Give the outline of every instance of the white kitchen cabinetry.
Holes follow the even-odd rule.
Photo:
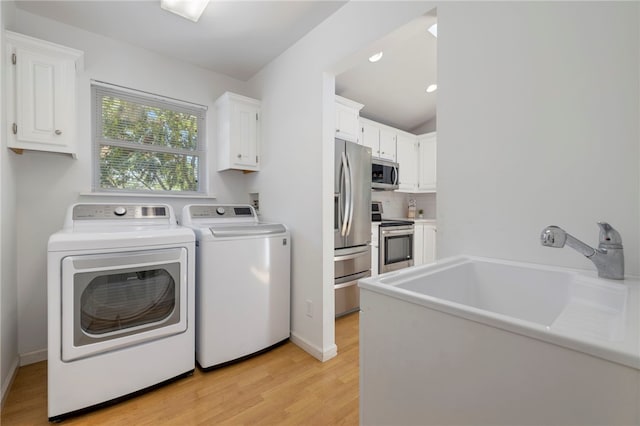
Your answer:
[[[399,191],[415,191],[418,186],[418,174],[419,166],[417,138],[413,135],[397,134],[397,161],[399,164]]]
[[[369,146],[372,150],[372,156],[395,162],[397,159],[396,150],[397,130],[392,128],[365,118],[360,118],[361,132],[361,140],[363,145]]]
[[[364,106],[364,105],[337,95],[335,96],[336,124],[336,137],[342,139],[360,144],[360,135],[359,112]]]
[[[372,222],[371,227],[371,276],[374,277],[379,274],[378,264],[379,258],[379,222]]]
[[[259,124],[260,110],[260,101],[226,91],[222,96],[216,100],[217,128],[217,138],[216,142],[217,150],[218,171],[233,169],[247,171],[260,171],[260,128]]]
[[[70,154],[75,158],[77,153],[76,124],[76,72],[82,69],[83,52],[56,44],[11,32],[6,30],[6,50],[7,89],[8,147],[19,153],[23,150],[34,150]]]
[[[436,192],[436,156],[437,142],[436,133],[432,132],[418,137],[419,159],[419,171],[418,190],[421,192]]]
[[[436,161],[437,139],[436,132],[433,132],[412,138],[406,135],[402,137],[398,136],[398,159],[400,174],[398,192],[421,193],[431,193],[436,192]]]
[[[416,221],[414,224],[414,266],[436,262],[435,261],[436,257],[436,230],[437,232],[436,224],[432,222],[422,222]]]

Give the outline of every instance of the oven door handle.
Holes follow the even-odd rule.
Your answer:
[[[382,236],[395,236],[412,235],[414,234],[414,230],[382,230],[381,232]]]

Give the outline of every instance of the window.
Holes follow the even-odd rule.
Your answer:
[[[205,176],[206,165],[205,144],[205,121],[206,107],[97,82],[92,83],[94,134],[94,191],[107,191],[147,193],[199,194],[206,193]]]

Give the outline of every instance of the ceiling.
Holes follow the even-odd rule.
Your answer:
[[[344,5],[347,1],[314,0],[288,1],[227,1],[211,0],[197,24],[159,8],[160,0],[96,1],[17,0],[16,4],[19,9],[131,44],[241,80],[246,81],[312,29]],[[436,80],[436,39],[426,31],[436,19],[434,13],[416,19],[375,45],[385,47],[382,61],[372,64],[365,59],[336,77],[336,93],[365,105],[360,115],[410,132],[436,116],[435,93],[425,94],[426,87]]]
[[[437,83],[437,39],[426,30],[437,21],[435,11],[411,22],[391,35],[388,41],[383,40],[380,44],[384,56],[378,62],[372,63],[365,58],[350,69],[336,76],[336,94],[365,105],[360,114],[364,117],[410,132],[436,117],[436,92],[426,94],[426,88],[433,83]]]
[[[160,0],[96,1],[44,1],[18,0],[15,5],[23,10],[172,57],[238,79],[246,81],[312,29],[344,5],[347,1],[308,1],[225,1],[211,0],[197,24],[160,8]]]

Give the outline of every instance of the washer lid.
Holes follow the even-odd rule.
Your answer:
[[[237,237],[260,236],[279,234],[285,233],[287,231],[285,226],[281,224],[258,223],[256,224],[228,225],[213,226],[209,228],[214,237],[223,238]]]

